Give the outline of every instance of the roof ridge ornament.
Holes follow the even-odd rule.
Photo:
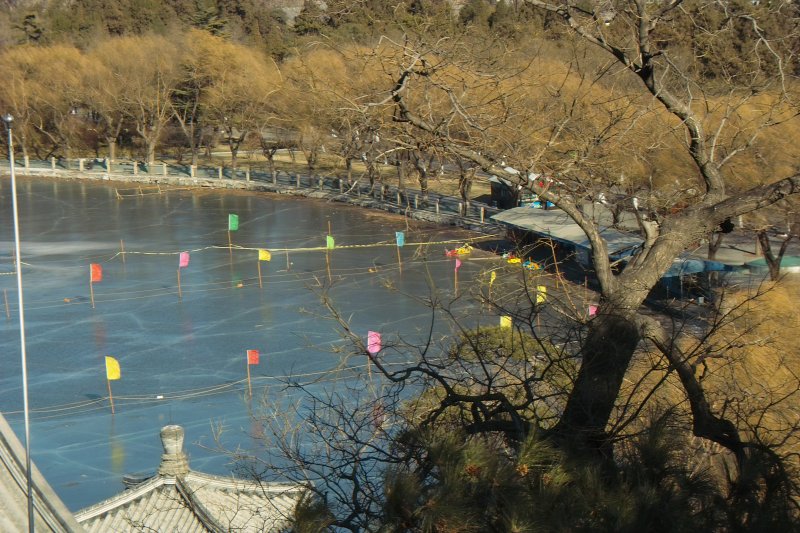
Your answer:
[[[189,470],[189,464],[187,456],[183,451],[184,433],[184,429],[178,425],[167,425],[161,429],[160,435],[164,452],[161,457],[161,462],[158,469],[158,474],[165,476],[182,476],[188,474]]]

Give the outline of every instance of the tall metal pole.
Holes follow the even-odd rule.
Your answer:
[[[27,495],[28,521],[28,529],[29,533],[34,533],[34,509],[30,436],[27,366],[23,292],[22,281],[19,226],[17,193],[15,177],[15,167],[12,130],[13,116],[8,113],[1,118],[6,124],[8,135],[8,142],[14,227],[14,234],[16,265],[16,275],[18,294],[21,352],[21,362],[22,372],[25,441],[26,461]]]

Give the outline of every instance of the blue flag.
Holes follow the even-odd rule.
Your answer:
[[[397,246],[399,247],[403,247],[405,242],[405,239],[404,232],[396,232],[396,238]]]

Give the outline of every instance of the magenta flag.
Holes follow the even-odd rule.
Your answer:
[[[378,353],[381,349],[381,334],[377,332],[372,331],[368,331],[368,352],[373,355]]]
[[[460,259],[456,258],[455,265],[455,271],[457,272],[460,267],[461,267],[462,263]]]
[[[179,268],[183,268],[188,267],[190,256],[189,252],[181,252],[179,258]]]

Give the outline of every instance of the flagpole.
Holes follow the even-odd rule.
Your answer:
[[[400,249],[400,246],[396,246],[397,254],[399,269],[399,273],[402,274],[402,261]]]
[[[327,248],[326,251],[326,266],[327,274],[329,282],[331,282],[331,278],[330,257],[330,252]]]
[[[13,116],[7,113],[2,118],[6,125],[8,133],[8,142],[14,228],[14,245],[15,267],[18,290],[18,294],[20,329],[21,359],[25,437],[26,467],[28,528],[31,533],[34,531],[34,515],[31,454],[27,372],[27,364],[22,277],[20,255],[20,240],[16,182],[15,177],[13,141],[12,130]]]
[[[110,381],[111,380],[107,379],[107,385],[109,396],[110,404],[112,415],[115,414],[115,410],[112,392]]]
[[[261,267],[260,266],[261,262],[260,257],[257,262],[257,266],[259,283],[259,288],[263,288],[262,279]]]
[[[120,239],[121,254],[123,263],[124,266],[126,260],[125,255],[124,243],[123,239]]]
[[[229,254],[231,261],[232,259],[232,246],[231,233],[230,228],[227,233],[228,234],[229,248]]]
[[[177,270],[177,284],[179,299],[182,299],[181,283],[180,270],[180,266]]]
[[[90,265],[90,293],[91,305],[94,310],[95,307],[94,294],[93,289],[92,270]]]
[[[7,294],[7,290],[5,288],[3,291],[4,298],[5,308],[7,319],[10,319],[10,311]]]
[[[326,267],[329,284],[332,280],[331,272],[330,257],[330,250],[327,246],[327,241],[326,244]],[[332,238],[331,225],[330,219],[327,221],[328,229],[328,236]]]
[[[250,363],[249,358],[250,357],[246,356],[247,378],[249,396],[252,400],[251,374],[250,376]]]

